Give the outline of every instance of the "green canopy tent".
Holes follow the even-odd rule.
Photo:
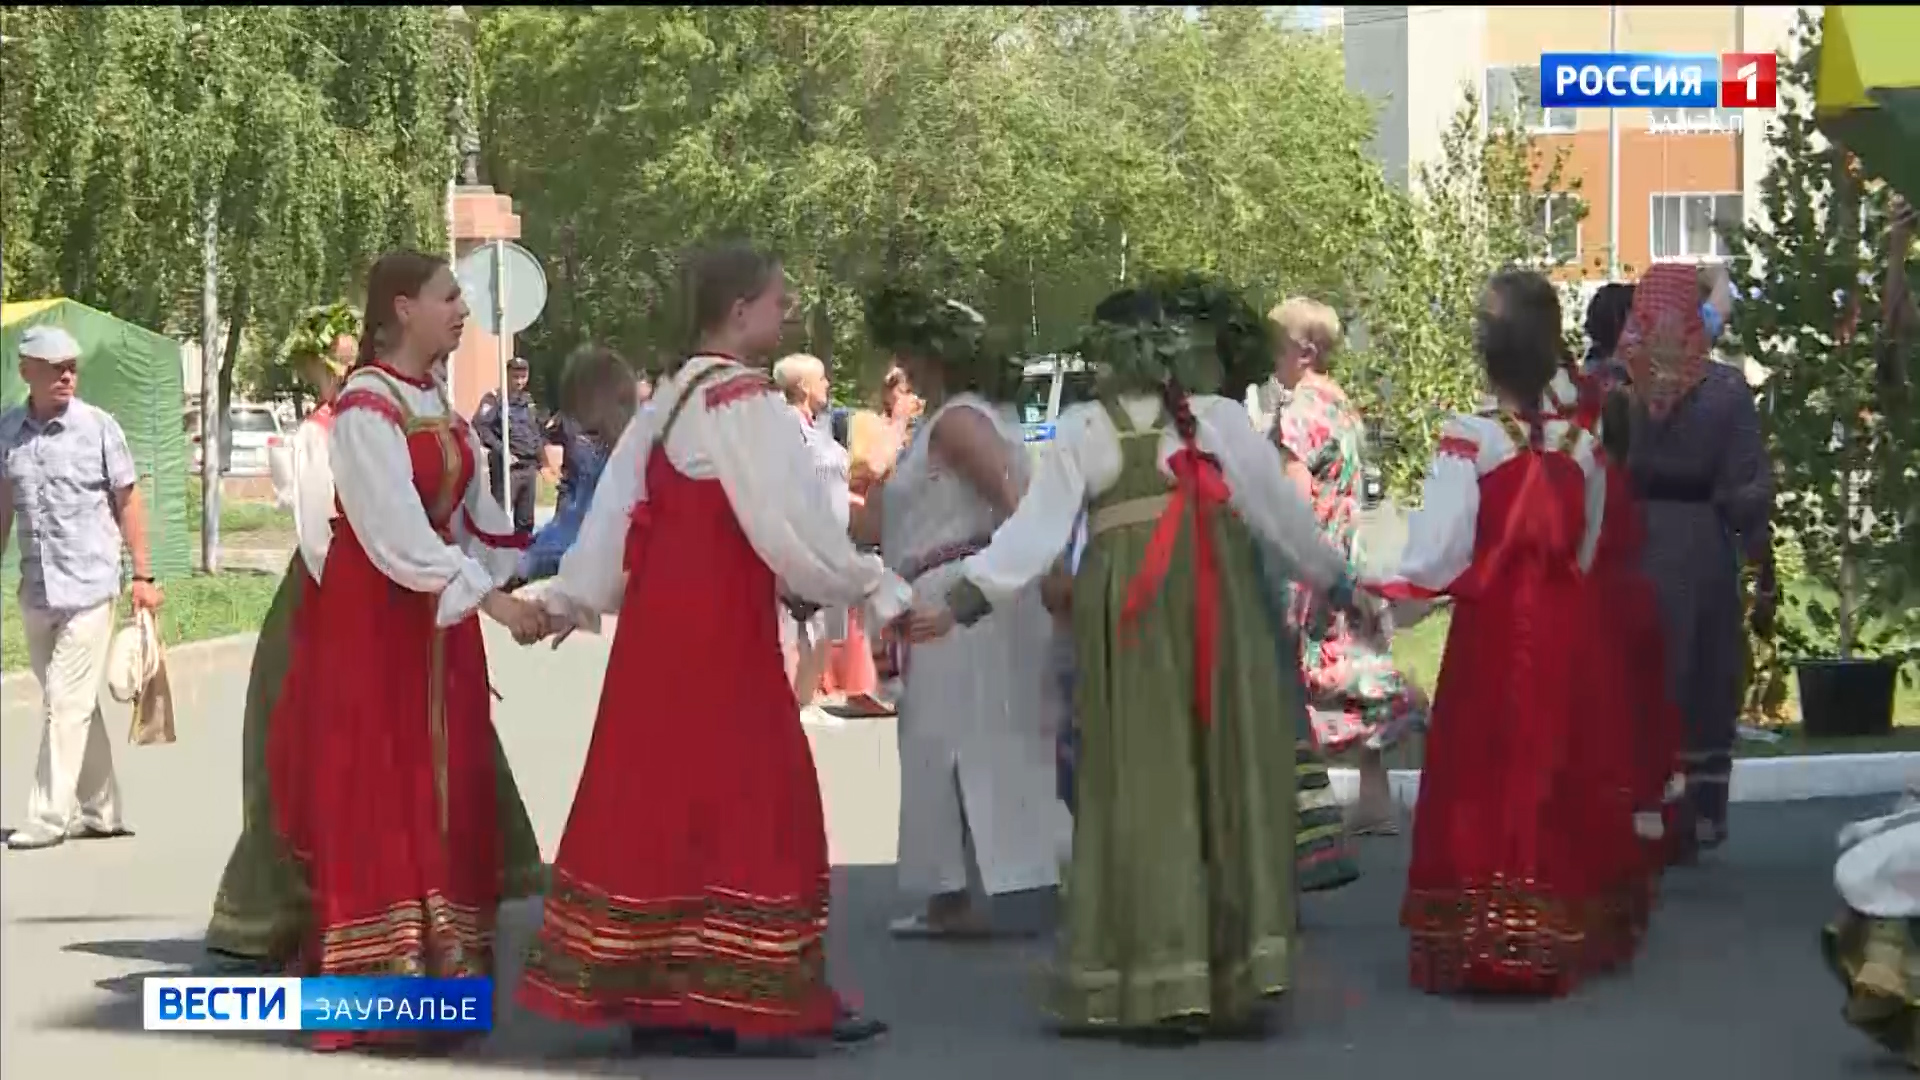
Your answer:
[[[155,575],[163,581],[188,575],[193,569],[193,541],[189,533],[188,482],[188,443],[182,423],[183,386],[180,344],[159,334],[74,301],[59,298],[0,304],[0,408],[23,403],[28,392],[18,372],[20,336],[31,326],[51,324],[62,327],[74,336],[83,351],[79,371],[81,397],[111,413],[123,428],[138,471],[143,498],[148,509],[150,554]],[[17,570],[17,544],[9,544],[5,574],[8,601]]]

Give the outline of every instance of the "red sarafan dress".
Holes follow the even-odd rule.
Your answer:
[[[357,370],[337,397],[330,452],[339,509],[324,569],[325,588],[309,588],[295,617],[289,667],[271,722],[268,754],[278,827],[312,889],[313,924],[296,971],[303,975],[491,975],[493,929],[505,873],[487,665],[476,608],[516,556],[504,517],[476,483],[473,440],[437,385],[376,366]],[[402,1033],[333,1033],[317,1037],[320,1048],[402,1039]]]
[[[1415,813],[1413,850],[1401,920],[1411,933],[1410,972],[1414,984],[1431,992],[1480,991],[1557,995],[1569,991],[1583,974],[1618,962],[1631,952],[1626,890],[1640,864],[1626,783],[1633,740],[1623,693],[1593,657],[1604,646],[1599,595],[1584,567],[1595,541],[1605,478],[1597,442],[1575,422],[1557,417],[1528,424],[1502,415],[1454,418],[1444,428],[1421,510],[1413,516],[1400,574],[1377,588],[1394,598],[1452,597],[1454,605]]]
[[[858,554],[834,513],[794,416],[764,374],[717,357],[695,357],[659,388],[651,414],[637,418],[616,447],[576,544],[540,592],[549,609],[591,629],[607,611],[619,614],[591,745],[556,860],[542,925],[528,958],[520,999],[535,1011],[573,1022],[716,1030],[748,1037],[824,1036],[834,1024],[837,1000],[826,979],[828,853],[820,791],[794,692],[784,672],[778,621],[782,592],[827,605],[880,601],[883,620],[902,611],[911,593],[872,556]]]

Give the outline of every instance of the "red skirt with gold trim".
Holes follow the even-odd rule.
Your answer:
[[[503,842],[498,826],[490,695],[481,629],[474,617],[441,631],[435,628],[435,597],[399,588],[372,565],[344,518],[337,524],[322,588],[304,596],[293,628],[291,662],[270,727],[269,758],[279,829],[309,879],[314,918],[297,971],[306,975],[419,975],[448,977],[491,974],[494,920],[503,889]],[[316,1041],[324,1049],[383,1039],[375,1033],[326,1033]]]
[[[1512,587],[1456,604],[1434,700],[1434,716],[1420,783],[1403,923],[1411,933],[1410,974],[1415,985],[1432,992],[1471,991],[1554,995],[1566,993],[1586,974],[1625,962],[1633,953],[1644,921],[1644,858],[1632,828],[1634,731],[1625,689],[1594,656],[1607,647],[1598,607],[1605,599],[1587,580],[1521,575]]]
[[[576,1023],[705,1028],[767,1038],[822,1035],[831,1029],[837,1003],[824,975],[829,886],[824,820],[815,769],[793,692],[783,670],[774,577],[742,535],[719,483],[684,478],[656,450],[628,545],[628,580],[589,752],[554,866],[542,927],[529,955],[519,997],[533,1011]]]

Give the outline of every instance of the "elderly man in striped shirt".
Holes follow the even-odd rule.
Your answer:
[[[131,601],[136,608],[157,608],[163,599],[150,567],[145,514],[126,437],[112,415],[76,397],[80,345],[65,329],[38,325],[24,333],[19,347],[21,376],[29,389],[28,402],[0,414],[0,557],[18,524],[20,551],[19,603],[33,671],[43,690],[43,739],[29,801],[28,821],[6,841],[13,850],[45,849],[65,841],[126,835],[109,741],[98,700],[114,623],[123,542],[132,562]]]

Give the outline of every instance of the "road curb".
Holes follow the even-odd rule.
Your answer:
[[[1892,795],[1920,782],[1920,752],[1892,752],[1877,754],[1800,755],[1736,760],[1733,770],[1730,800],[1739,803],[1782,803],[1824,798]],[[815,708],[803,712],[803,724],[811,734],[820,735],[853,730],[863,725],[893,723],[893,717],[837,719]],[[1390,787],[1396,802],[1409,810],[1416,802],[1421,770],[1391,770]],[[1358,774],[1354,768],[1338,767],[1328,769],[1332,786],[1340,801],[1349,802],[1357,796]]]
[[[1799,755],[1735,760],[1732,772],[1730,801],[1737,803],[1782,803],[1824,798],[1893,795],[1920,781],[1920,752],[1891,752],[1876,754]],[[1417,800],[1420,770],[1392,770],[1388,777],[1395,802],[1409,810]],[[1342,801],[1351,801],[1357,794],[1358,772],[1350,768],[1330,768],[1331,787]]]
[[[243,674],[249,664],[257,634],[252,632],[182,644],[168,648],[166,655],[170,681],[177,686],[181,681],[205,675],[215,668],[233,667]],[[0,715],[9,718],[37,713],[41,700],[39,685],[30,671],[17,671],[0,676]]]

